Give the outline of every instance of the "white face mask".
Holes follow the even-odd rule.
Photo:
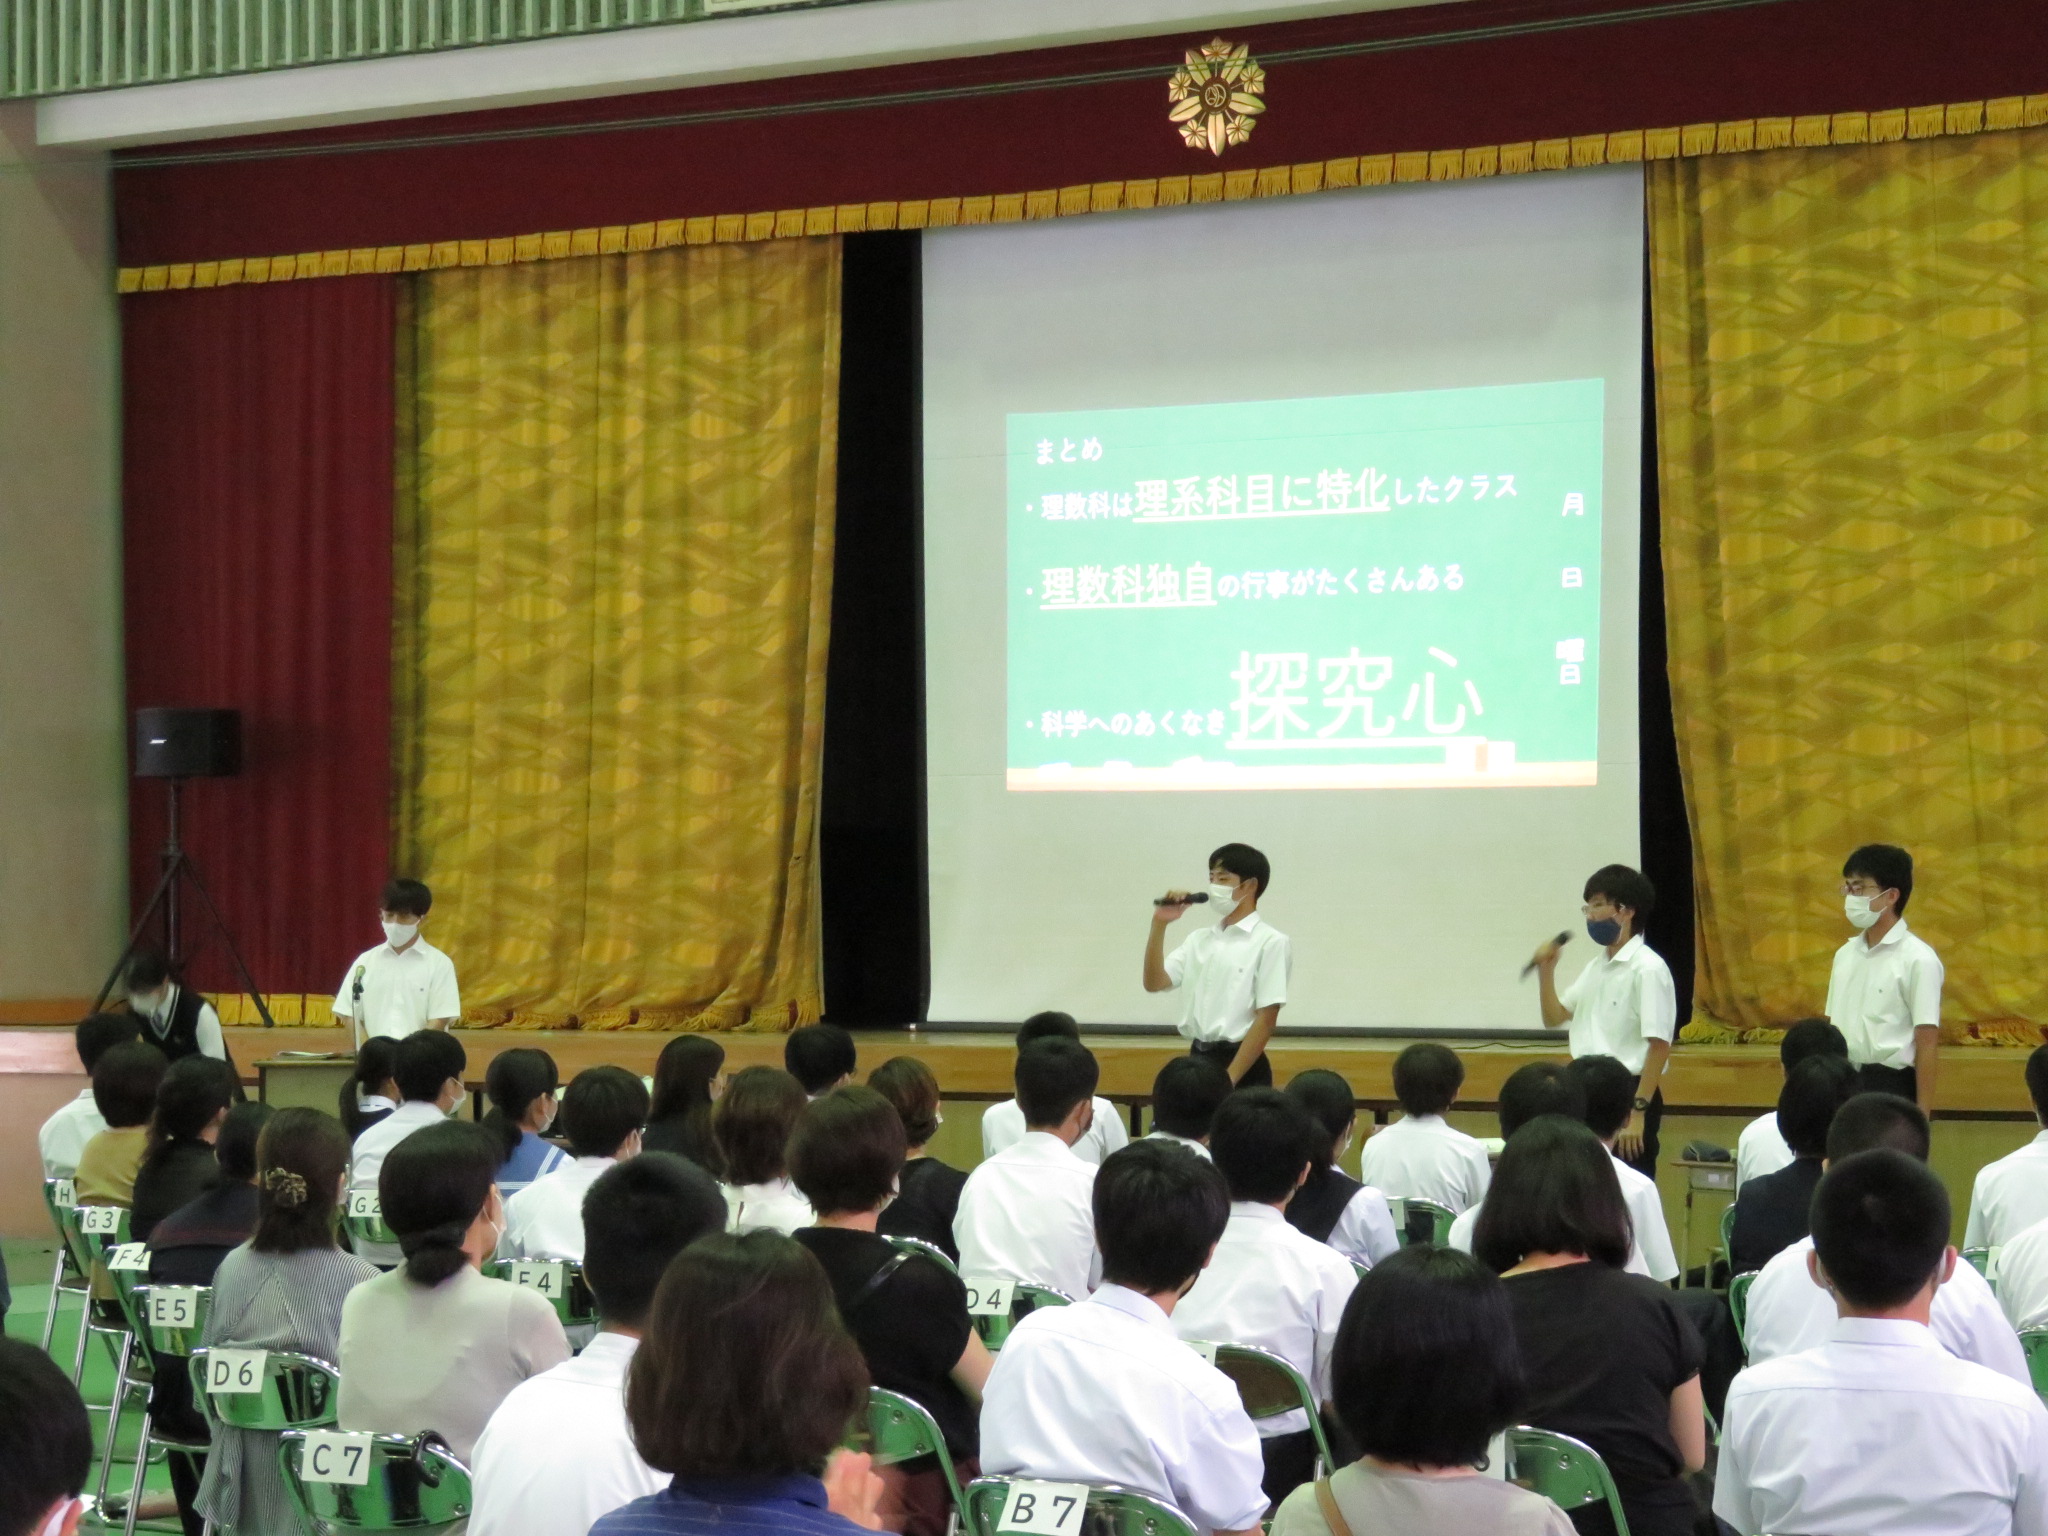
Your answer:
[[[459,1116],[468,1099],[468,1091],[464,1088],[446,1112],[451,1119]]]
[[[411,942],[418,934],[419,925],[384,921],[382,925],[388,944],[395,949],[402,948]]]
[[[1211,905],[1216,908],[1219,918],[1227,916],[1235,909],[1239,898],[1239,888],[1232,886],[1212,883],[1207,887]]]
[[[149,996],[132,993],[129,996],[130,1009],[138,1016],[147,1018],[154,1021],[159,1019],[168,994]]]
[[[1844,899],[1845,916],[1852,926],[1859,930],[1866,930],[1880,920],[1885,909],[1874,904],[1875,898],[1848,894]]]

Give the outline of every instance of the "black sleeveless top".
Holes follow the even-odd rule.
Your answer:
[[[141,1029],[140,1038],[158,1047],[170,1061],[201,1053],[197,1037],[197,1025],[206,1000],[194,990],[179,983],[168,1020],[160,1032],[154,1021],[138,1020]],[[231,1067],[233,1062],[223,1032],[222,1049]],[[237,1102],[243,1097],[238,1088]]]
[[[1288,1221],[1301,1232],[1321,1242],[1327,1242],[1342,1214],[1352,1199],[1364,1186],[1333,1166],[1327,1165],[1312,1170],[1307,1180],[1288,1203],[1284,1213]]]

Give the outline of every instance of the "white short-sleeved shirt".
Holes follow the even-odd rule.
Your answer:
[[[1380,1190],[1368,1185],[1357,1190],[1341,1212],[1326,1244],[1347,1260],[1370,1267],[1392,1254],[1399,1246],[1388,1199]]]
[[[331,1008],[337,1019],[355,1019],[355,982],[359,970],[362,976],[360,1025],[365,1034],[403,1038],[435,1019],[461,1019],[461,1005],[455,969],[449,957],[419,936],[402,951],[393,950],[387,941],[366,951],[350,964]]]
[[[1944,968],[1934,950],[1910,931],[1902,918],[1873,946],[1859,933],[1843,944],[1834,956],[1826,1006],[1827,1017],[1845,1035],[1852,1064],[1909,1069],[1914,1063],[1914,1029],[1939,1025]]]
[[[1795,1159],[1779,1128],[1776,1111],[1771,1111],[1751,1121],[1740,1134],[1736,1151],[1736,1188],[1738,1192],[1744,1183],[1790,1166]]]
[[[405,1101],[384,1118],[363,1130],[354,1143],[351,1160],[349,1190],[377,1193],[382,1164],[391,1149],[414,1132],[448,1118],[434,1101]],[[379,1266],[397,1265],[402,1256],[397,1244],[363,1242],[356,1245],[358,1255]]]
[[[1199,1532],[1256,1529],[1266,1513],[1260,1439],[1231,1380],[1182,1342],[1167,1314],[1148,1298],[1119,1286],[1106,1286],[1080,1305],[1035,1310],[1012,1331],[987,1381],[980,1422],[982,1471],[990,1475],[1121,1486],[1170,1504],[1188,1516]]]
[[[1365,1142],[1360,1152],[1361,1181],[1394,1197],[1428,1199],[1458,1213],[1477,1205],[1490,1185],[1491,1165],[1483,1144],[1435,1115],[1408,1116],[1376,1131]]]
[[[474,1503],[467,1536],[583,1536],[598,1518],[632,1501],[665,1490],[672,1477],[649,1467],[636,1451],[624,1409],[623,1385],[639,1341],[621,1333],[599,1332],[581,1354],[519,1384],[498,1406],[478,1439],[472,1464]]]
[[[788,1234],[814,1223],[814,1212],[808,1202],[787,1177],[766,1183],[740,1186],[722,1183],[720,1187],[728,1207],[728,1230],[735,1233],[757,1230],[773,1230]]]
[[[1994,1276],[1998,1303],[2016,1331],[2048,1326],[2048,1218],[2027,1227],[1995,1250]]]
[[[1089,1129],[1072,1145],[1073,1154],[1098,1167],[1111,1154],[1128,1144],[1129,1136],[1122,1117],[1112,1102],[1099,1096],[1092,1099],[1093,1116]],[[981,1128],[984,1159],[1020,1142],[1027,1130],[1020,1104],[1014,1099],[991,1105],[983,1114]]]
[[[1814,1246],[1810,1235],[1779,1252],[1758,1274],[1748,1293],[1744,1341],[1751,1365],[1818,1347],[1829,1339],[1838,1314],[1833,1296],[1813,1282],[1806,1261]],[[1934,1338],[1954,1356],[1980,1364],[2025,1385],[2032,1380],[2015,1329],[2007,1320],[1985,1279],[1969,1264],[1959,1259],[1949,1280],[1937,1288],[1930,1316]]]
[[[1483,1203],[1467,1208],[1453,1223],[1447,1237],[1448,1246],[1473,1253],[1476,1224],[1483,1207]],[[1635,1206],[1631,1203],[1631,1215],[1634,1231],[1625,1270],[1629,1273],[1652,1277],[1650,1261],[1645,1251],[1643,1224],[1635,1219]],[[1670,1274],[1653,1277],[1664,1280],[1677,1272],[1674,1258],[1670,1263]],[[1667,1233],[1665,1244],[1668,1252],[1669,1241]]]
[[[1161,1130],[1154,1130],[1141,1139],[1150,1140],[1157,1140],[1181,1146],[1207,1160],[1213,1160],[1210,1150],[1202,1142]],[[1079,1151],[1078,1143],[1075,1150]]]
[[[1356,1271],[1340,1253],[1294,1228],[1277,1207],[1252,1202],[1233,1202],[1226,1227],[1209,1265],[1177,1305],[1171,1323],[1182,1339],[1261,1347],[1286,1359],[1308,1382],[1318,1404],[1331,1400],[1329,1363],[1342,1313],[1357,1283]],[[1298,1411],[1255,1422],[1261,1437],[1274,1437],[1308,1429],[1307,1413]]]
[[[1838,1318],[1821,1345],[1752,1367],[1737,1376],[1728,1393],[1713,1505],[1715,1514],[1739,1532],[1852,1532],[1859,1536],[2041,1536],[2048,1531],[2048,1412],[2030,1390],[1984,1367],[1952,1357],[1919,1323],[1894,1319]]]
[[[1642,1072],[1651,1040],[1672,1041],[1676,1018],[1676,990],[1666,962],[1638,936],[1631,937],[1612,957],[1597,952],[1558,1000],[1571,1012],[1568,1029],[1570,1055],[1575,1058],[1598,1054],[1613,1057],[1634,1073]]]
[[[583,1199],[595,1181],[617,1163],[613,1157],[576,1157],[564,1163],[512,1194],[504,1201],[505,1229],[496,1253],[499,1258],[561,1260],[581,1263],[584,1254]]]
[[[1030,1131],[1016,1144],[972,1169],[961,1191],[953,1226],[962,1274],[994,1276],[1051,1286],[1076,1299],[1086,1296],[1099,1278],[1099,1255],[1095,1244],[1092,1198],[1096,1167],[1075,1155],[1067,1143],[1047,1131]]]
[[[96,1105],[91,1089],[87,1088],[62,1106],[45,1121],[39,1132],[39,1150],[46,1179],[66,1178],[74,1175],[85,1144],[107,1126]]]
[[[1253,911],[1232,924],[1196,929],[1164,959],[1171,985],[1184,991],[1184,1011],[1178,1030],[1185,1038],[1208,1043],[1241,1041],[1251,1028],[1254,1015],[1261,1008],[1285,1003],[1291,967],[1290,940]]]
[[[2048,1218],[2048,1130],[2043,1130],[2027,1145],[1981,1169],[1974,1183],[1964,1242],[1966,1247],[1988,1247],[2006,1244],[2023,1231]]]
[[[1633,1257],[1640,1256],[1646,1273],[1654,1280],[1666,1282],[1679,1276],[1679,1266],[1669,1234],[1660,1193],[1655,1181],[1615,1156],[1614,1166],[1629,1213],[1634,1235]]]

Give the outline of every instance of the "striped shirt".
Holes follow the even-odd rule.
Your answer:
[[[866,1528],[828,1509],[825,1488],[817,1478],[796,1474],[781,1477],[677,1478],[667,1490],[639,1499],[598,1519],[589,1536],[743,1536],[747,1533],[794,1533],[798,1536],[859,1536]]]

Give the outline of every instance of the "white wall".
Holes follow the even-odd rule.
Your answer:
[[[32,105],[0,106],[0,1011],[32,1018],[10,1001],[90,997],[119,949],[125,915],[126,834],[117,444],[117,333],[108,166],[103,155],[36,149]]]

